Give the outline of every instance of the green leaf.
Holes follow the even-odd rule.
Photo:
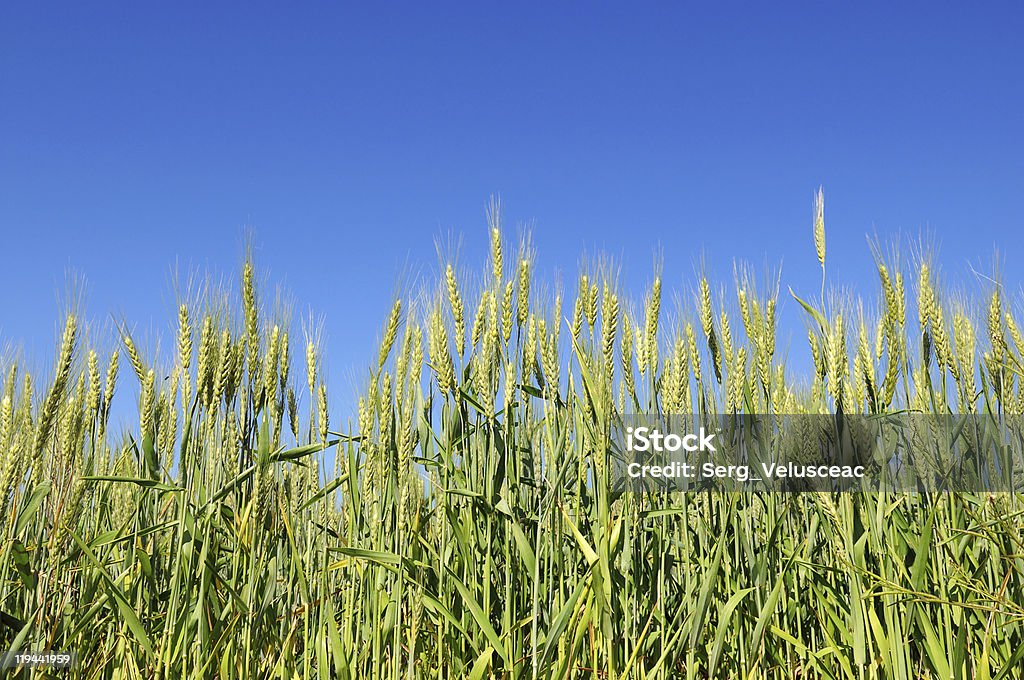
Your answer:
[[[774,614],[779,599],[785,582],[785,575],[795,559],[798,553],[794,551],[793,555],[779,574],[777,581],[758,619],[751,637],[751,652],[760,647],[764,632],[768,622]]]
[[[727,536],[727,532],[722,532],[718,539],[710,568],[704,571],[702,581],[703,582],[698,599],[690,635],[690,646],[695,648],[702,629],[710,600],[711,594],[717,582],[718,573],[721,563]]]
[[[402,559],[397,555],[392,553],[355,548],[347,547],[339,547],[331,549],[335,552],[349,556],[370,561],[382,565],[399,565]]]
[[[150,479],[126,477],[120,476],[85,476],[81,478],[85,481],[99,481],[119,483],[127,483],[134,484],[141,487],[163,491],[172,492],[183,492],[184,488]]]
[[[472,667],[467,680],[482,680],[490,667],[494,651],[492,647],[488,646],[477,658]]]
[[[754,588],[743,588],[734,593],[718,613],[718,628],[716,632],[708,667],[708,673],[710,677],[715,677],[715,672],[723,647],[726,635],[731,631],[737,630],[731,626],[730,621],[733,612],[739,604]]]
[[[334,480],[303,503],[297,510],[304,510],[312,505],[328,496],[342,484],[348,480],[348,475],[344,474]]]
[[[30,556],[28,550],[20,540],[14,540],[12,543],[12,555],[16,568],[23,583],[27,589],[34,590],[38,582],[37,574],[31,569],[30,562]]]
[[[295,461],[328,448],[338,442],[333,441],[326,444],[319,443],[311,444],[286,450],[275,452],[268,457],[269,462]]]
[[[592,570],[587,578],[581,577],[570,597],[564,603],[552,622],[550,627],[546,634],[545,642],[539,662],[539,667],[544,668],[548,660],[557,647],[558,641],[565,630],[576,608],[578,601],[585,590],[590,584],[592,577]]]
[[[19,535],[23,533],[25,529],[35,516],[44,499],[51,489],[51,483],[48,481],[44,481],[35,487],[26,502],[15,526],[15,535]]]
[[[789,290],[790,294],[819,325],[822,330],[828,327],[827,323],[821,312],[795,294],[791,287]]]
[[[535,569],[536,559],[533,547],[517,521],[511,519],[510,524],[512,531],[512,535],[516,545],[520,557],[528,574],[533,574]]]
[[[32,629],[33,620],[35,619],[35,614],[28,620],[14,638],[7,653],[0,657],[0,659],[3,663],[3,667],[7,667],[13,660],[11,657],[15,654],[20,651]]]
[[[130,604],[125,594],[110,577],[101,563],[82,539],[74,532],[69,530],[69,534],[93,565],[104,582],[109,595],[115,602],[130,631],[150,657],[155,657],[155,652],[150,639],[140,619]]]
[[[458,575],[446,566],[444,570],[448,573],[477,626],[485,636],[501,658],[507,668],[513,666],[501,642],[501,638],[491,624],[487,616],[480,605]]]

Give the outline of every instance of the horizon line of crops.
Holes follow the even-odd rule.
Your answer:
[[[490,258],[478,291],[450,261],[428,293],[395,299],[350,432],[333,425],[316,333],[297,343],[286,318],[269,313],[258,292],[253,262],[245,261],[237,310],[215,291],[179,306],[174,361],[145,356],[129,332],[106,359],[80,342],[80,319],[68,315],[51,380],[38,385],[13,362],[5,368],[0,403],[0,500],[7,514],[0,556],[0,646],[77,651],[77,677],[670,678],[680,677],[1010,678],[1022,661],[1023,553],[1018,494],[622,494],[608,483],[611,424],[622,413],[689,414],[702,422],[722,413],[974,413],[998,423],[1024,412],[1021,388],[1024,342],[1005,292],[996,284],[982,306],[946,296],[926,261],[909,270],[877,253],[878,304],[826,296],[824,201],[819,190],[811,232],[822,273],[821,296],[792,294],[806,315],[813,370],[803,379],[788,372],[775,344],[780,285],[757,286],[752,271],[741,270],[728,297],[701,275],[691,296],[695,314],[668,318],[657,271],[640,300],[628,299],[608,262],[581,270],[573,300],[536,295],[533,253],[525,237],[514,254],[502,232],[497,204],[489,212]],[[120,438],[107,429],[122,362],[139,383],[139,426]],[[908,285],[916,292],[916,319],[908,318]]]

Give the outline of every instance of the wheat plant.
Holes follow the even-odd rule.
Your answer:
[[[803,678],[1015,678],[1024,666],[1024,507],[1014,492],[754,493],[624,493],[612,484],[611,427],[621,413],[684,414],[702,422],[724,413],[970,413],[998,424],[1024,412],[1022,339],[1012,300],[996,285],[978,303],[946,294],[929,263],[877,257],[878,285],[861,299],[786,294],[742,269],[731,287],[716,287],[704,275],[678,294],[691,314],[668,310],[661,271],[638,296],[622,289],[616,267],[604,261],[582,268],[573,291],[539,283],[532,249],[511,247],[495,204],[489,216],[490,259],[474,287],[472,273],[446,261],[433,286],[401,296],[381,318],[380,343],[353,414],[334,410],[324,378],[319,333],[301,329],[263,300],[252,261],[246,261],[236,295],[212,289],[179,304],[172,356],[156,356],[123,327],[114,346],[88,345],[82,319],[68,315],[50,374],[30,376],[13,357],[5,361],[0,404],[0,649],[75,651],[78,678]],[[777,348],[777,317],[784,303],[806,323],[808,347]],[[816,194],[814,250],[825,275],[824,197]],[[124,410],[137,394],[137,418],[123,432],[111,423],[114,401]]]

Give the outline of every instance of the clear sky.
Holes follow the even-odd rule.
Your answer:
[[[783,283],[810,294],[817,290],[819,273],[810,234],[812,189],[825,185],[831,283],[875,291],[866,234],[915,240],[923,232],[938,245],[944,272],[950,280],[969,283],[970,265],[988,272],[998,247],[1008,285],[1019,291],[1024,250],[1022,83],[1024,10],[1019,2],[901,2],[446,3],[3,3],[0,12],[0,345],[21,346],[30,359],[48,364],[69,279],[85,278],[85,310],[92,319],[127,318],[143,336],[172,338],[176,280],[195,270],[236,277],[250,227],[259,266],[306,310],[323,315],[333,383],[346,390],[370,359],[396,287],[436,268],[435,240],[461,234],[463,262],[482,265],[486,244],[484,213],[489,195],[501,194],[508,226],[532,220],[542,273],[574,272],[581,252],[602,250],[623,259],[625,284],[639,294],[657,248],[663,250],[667,285],[689,290],[702,252],[718,280],[730,278],[734,259],[782,267]],[[799,309],[789,301],[782,311],[802,352]]]

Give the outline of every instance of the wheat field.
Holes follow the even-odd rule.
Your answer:
[[[1024,412],[1024,343],[1009,294],[995,282],[979,300],[951,292],[925,260],[876,255],[878,281],[854,298],[830,293],[821,193],[808,236],[821,264],[822,290],[794,291],[742,267],[728,286],[697,276],[673,310],[658,270],[631,296],[607,260],[584,267],[565,290],[535,278],[535,252],[503,231],[497,210],[489,215],[490,259],[478,273],[444,262],[433,285],[399,297],[381,316],[379,355],[371,358],[354,414],[332,408],[317,333],[279,313],[260,294],[254,262],[246,260],[236,294],[211,289],[181,301],[171,353],[149,356],[125,326],[114,343],[89,345],[84,320],[69,314],[49,374],[29,375],[13,355],[4,358],[0,422],[0,505],[4,507],[0,567],[0,649],[71,651],[78,657],[71,671],[33,671],[35,677],[122,678],[1015,678],[1024,677],[1024,528],[1019,494],[977,490],[861,493],[624,493],[609,482],[609,433],[617,413],[689,414],[700,422],[727,413],[885,413],[972,414],[998,425]],[[776,314],[783,304],[809,331],[798,347],[778,348]],[[120,429],[110,415],[117,403],[138,420]],[[806,369],[786,364],[789,355],[810,354]]]

